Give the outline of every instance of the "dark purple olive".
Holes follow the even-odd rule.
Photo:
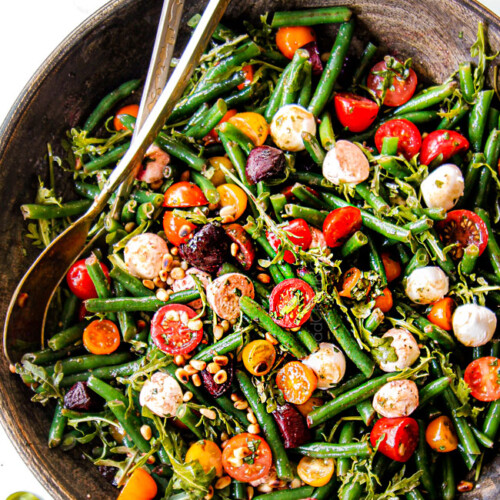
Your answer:
[[[227,375],[227,380],[221,384],[219,384],[214,380],[215,374],[209,373],[206,368],[200,372],[204,386],[211,396],[217,398],[221,396],[230,391],[232,383],[234,376],[234,367],[231,359],[228,364],[221,368],[226,371]]]
[[[306,424],[306,420],[304,418],[295,407],[288,403],[283,404],[285,405],[279,405],[277,408],[272,414],[277,424],[284,441],[285,448],[294,448],[306,443],[310,440],[310,432]]]
[[[89,411],[102,408],[103,404],[103,399],[95,393],[89,389],[86,382],[76,382],[64,396],[64,406],[66,409],[78,411]]]
[[[253,149],[249,154],[246,165],[246,174],[248,179],[251,184],[255,184],[260,181],[279,176],[284,173],[286,166],[286,159],[282,150],[268,146],[260,146]]]
[[[228,237],[225,231],[219,224],[213,223],[208,223],[198,230],[194,235],[187,243],[180,245],[179,249],[181,257],[194,267],[203,271],[210,273],[215,272],[229,257],[229,251],[230,245]]]
[[[301,47],[309,52],[309,60],[312,66],[312,72],[315,76],[321,74],[323,70],[323,66],[317,44],[314,40]]]

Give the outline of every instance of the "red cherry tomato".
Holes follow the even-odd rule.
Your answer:
[[[163,206],[171,208],[176,208],[193,207],[206,205],[209,203],[202,191],[196,184],[185,181],[181,181],[170,186],[165,193]]]
[[[251,239],[248,234],[240,224],[233,223],[224,226],[224,229],[229,237],[238,247],[238,251],[235,257],[237,260],[245,270],[249,270],[252,266],[255,260],[255,249]]]
[[[245,77],[245,81],[237,86],[238,89],[241,90],[247,86],[252,84],[254,75],[253,65],[247,65],[242,67],[241,71],[243,71]]]
[[[195,311],[186,305],[178,304],[169,304],[164,306],[155,313],[151,322],[151,337],[156,346],[162,351],[173,355],[190,353],[201,341],[203,336],[203,328],[196,330],[189,329],[189,320],[196,316]]]
[[[311,286],[302,279],[286,279],[275,286],[269,298],[270,310],[270,315],[275,323],[284,328],[294,328],[302,326],[309,318],[314,305],[313,300],[315,293]]]
[[[187,242],[192,232],[196,229],[196,225],[179,216],[175,216],[172,211],[166,211],[163,220],[163,229],[168,240],[172,245],[177,246]]]
[[[475,213],[471,211],[462,209],[448,212],[446,219],[437,223],[436,227],[439,235],[445,246],[455,244],[456,246],[450,249],[450,255],[457,260],[462,259],[465,248],[472,243],[479,247],[479,256],[485,251],[488,241],[488,230],[483,220]]]
[[[334,210],[328,214],[323,224],[323,232],[327,245],[333,248],[341,246],[350,236],[361,228],[362,222],[362,218],[360,210],[355,207],[341,207]]]
[[[220,141],[217,132],[214,127],[203,139],[205,145],[209,145],[215,143],[219,143]],[[226,112],[226,113],[223,118],[219,121],[217,125],[219,125],[222,123],[226,122],[233,116],[237,114],[237,110],[235,109],[231,109]]]
[[[79,322],[83,322],[88,314],[89,314],[85,306],[85,302],[82,301],[79,306],[78,313],[78,318]]]
[[[308,250],[312,241],[312,235],[309,227],[306,221],[302,219],[294,219],[286,226],[282,228],[288,235],[289,240],[295,245],[299,246],[304,250]],[[273,249],[277,252],[282,241],[272,232],[267,232],[266,236]],[[290,250],[285,250],[283,259],[288,263],[292,264],[295,263],[295,257]]]
[[[374,122],[379,110],[378,104],[371,100],[348,92],[335,94],[334,104],[337,117],[343,127],[352,132],[360,132],[366,130]]]
[[[495,401],[500,399],[500,358],[489,356],[476,359],[469,364],[466,369],[464,375],[464,379],[471,390],[471,395],[478,400],[485,402]]]
[[[378,129],[375,135],[375,144],[379,152],[381,152],[384,138],[387,137],[398,137],[398,142],[397,153],[402,155],[408,160],[409,160],[420,151],[422,140],[420,132],[414,124],[408,120],[404,119],[393,119],[381,125]]]
[[[283,27],[278,29],[276,36],[276,43],[279,49],[286,58],[292,59],[297,49],[311,42],[316,41],[316,34],[312,28],[305,26],[292,26],[288,27]]]
[[[85,300],[98,297],[95,287],[90,277],[86,268],[85,261],[87,259],[81,259],[73,264],[67,274],[66,278],[70,291],[80,299]],[[108,268],[102,262],[100,265],[110,284],[110,281]]]
[[[378,451],[395,461],[402,462],[407,462],[414,452],[417,446],[419,437],[419,428],[416,420],[408,417],[392,418],[384,418],[380,419],[375,423],[370,435],[370,442],[374,447],[382,436],[384,436],[379,446]]]
[[[423,164],[428,165],[435,160],[435,164],[441,164],[445,162],[453,156],[460,153],[467,151],[469,147],[469,141],[462,135],[456,131],[444,130],[437,130],[427,135],[422,142],[420,158],[420,163]]]
[[[417,77],[414,71],[410,67],[407,79],[395,73],[392,77],[390,84],[386,92],[383,104],[392,107],[399,106],[407,102],[414,94],[417,84]],[[385,61],[381,61],[374,65],[370,71],[367,81],[367,87],[376,93],[378,97],[382,97],[384,78],[384,73],[388,71],[387,65]]]
[[[120,118],[119,120],[120,115],[128,115],[137,118],[139,107],[137,104],[133,104],[122,107],[118,110],[114,118],[113,123],[115,130],[118,131],[126,130],[126,127],[121,123]]]

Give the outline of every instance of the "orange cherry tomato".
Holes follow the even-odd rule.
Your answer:
[[[315,458],[304,456],[299,462],[297,469],[297,473],[302,481],[311,486],[320,487],[328,483],[333,475],[334,469],[334,460],[330,458]]]
[[[186,181],[182,181],[172,184],[167,190],[164,195],[164,201],[163,206],[171,208],[180,208],[201,206],[206,205],[209,203],[202,191],[196,184]]]
[[[464,379],[471,390],[471,395],[478,400],[485,402],[495,401],[500,399],[500,359],[492,356],[488,356],[476,359],[469,364],[466,369],[464,375]]]
[[[242,360],[246,369],[253,375],[258,376],[266,375],[273,367],[276,357],[276,351],[273,345],[269,341],[262,339],[255,340],[247,344],[243,350],[242,355]]]
[[[305,403],[301,404],[295,405],[297,409],[302,415],[303,417],[307,418],[308,414],[315,409],[323,405],[324,403],[323,399],[316,397],[310,397]]]
[[[231,172],[234,172],[234,168],[231,162],[227,157],[221,156],[216,156],[208,159],[209,166],[213,168],[214,170],[212,177],[210,179],[211,181],[216,187],[227,182],[226,179],[225,174],[221,167],[225,168]]]
[[[177,246],[187,242],[192,232],[196,229],[196,225],[179,216],[175,216],[172,211],[166,211],[163,220],[163,229],[168,240],[172,245]]]
[[[300,362],[296,361],[292,361],[283,366],[279,371],[276,378],[276,382],[278,387],[283,393],[285,401],[295,404],[303,404],[310,398],[317,386],[317,378],[312,369]]]
[[[241,217],[245,211],[247,206],[247,196],[243,190],[237,185],[228,183],[220,185],[216,188],[220,196],[219,208],[221,209],[222,222],[225,223],[233,222]]]
[[[305,26],[293,26],[289,27],[283,27],[278,29],[276,36],[276,43],[279,49],[286,58],[292,59],[297,49],[311,42],[316,41],[316,34],[312,28]]]
[[[241,90],[245,87],[249,85],[253,82],[254,73],[253,66],[251,65],[247,65],[242,67],[242,70],[245,76],[245,81],[237,86],[238,89]]]
[[[443,415],[431,421],[426,430],[426,440],[429,446],[435,451],[443,453],[450,452],[456,450],[458,446],[458,439],[453,425],[451,419],[447,416]]]
[[[205,145],[209,145],[215,143],[219,143],[220,141],[216,129],[216,127],[215,127],[203,138]],[[229,109],[217,125],[219,125],[229,120],[232,116],[236,115],[237,111],[236,109]]]
[[[364,297],[369,293],[371,286],[367,281],[363,279],[361,271],[357,268],[353,267],[346,272],[343,277],[342,289],[339,293],[341,297],[360,299]]]
[[[119,118],[120,115],[128,115],[136,118],[138,114],[139,106],[136,104],[132,104],[123,107],[118,110],[114,118],[113,123],[115,130],[118,131],[126,130],[126,128],[121,122]]]
[[[100,355],[110,354],[116,350],[120,344],[120,333],[117,326],[112,321],[104,319],[105,320],[96,320],[90,323],[85,329],[83,333],[83,343],[87,350],[93,354]]]
[[[375,299],[375,307],[380,309],[383,313],[387,313],[392,309],[393,303],[392,293],[389,288],[385,288],[382,295],[378,295]]]
[[[264,144],[269,134],[269,126],[265,118],[261,114],[253,112],[242,112],[244,113],[239,113],[229,118],[228,122],[235,126],[253,142],[255,146],[260,146]]]
[[[395,280],[400,276],[402,271],[401,264],[397,261],[392,258],[389,253],[383,252],[381,256],[385,271],[387,279],[389,283]]]
[[[151,500],[157,495],[158,491],[156,482],[148,472],[141,468],[137,468],[132,474],[123,488],[117,500]]]
[[[453,299],[449,297],[446,297],[434,303],[427,317],[429,321],[443,329],[449,331],[451,331],[453,327],[452,324],[452,319],[453,313],[456,307],[456,304]]]
[[[202,467],[205,473],[209,473],[212,468],[215,468],[216,476],[219,477],[222,475],[222,453],[218,445],[212,441],[208,440],[201,440],[191,445],[186,454],[185,461],[187,463],[194,461],[198,461]]]

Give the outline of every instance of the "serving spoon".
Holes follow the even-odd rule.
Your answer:
[[[118,187],[125,181],[124,193],[128,188],[126,181],[136,170],[140,164],[148,147],[153,142],[171,113],[176,102],[180,99],[197,63],[206,47],[230,0],[210,0],[176,67],[161,93],[158,96],[158,90],[162,84],[160,74],[165,80],[169,64],[164,64],[167,55],[172,53],[178,29],[183,0],[171,0],[171,6],[164,7],[151,62],[146,88],[139,113],[143,125],[136,127],[130,147],[111,174],[103,188],[87,212],[56,238],[51,243],[38,257],[23,277],[13,294],[6,315],[3,334],[4,353],[11,364],[19,361],[22,355],[29,350],[36,349],[44,345],[44,332],[49,304],[56,289],[73,263],[89,245],[85,246],[92,223],[105,208],[108,200]]]

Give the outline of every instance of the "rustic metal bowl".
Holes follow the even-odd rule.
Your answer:
[[[113,0],[72,33],[45,62],[28,84],[10,112],[0,131],[0,198],[2,202],[2,216],[0,220],[0,277],[0,318],[4,318],[9,299],[18,281],[35,257],[30,241],[25,238],[26,228],[19,210],[20,204],[34,199],[38,174],[43,173],[47,141],[57,144],[68,128],[81,122],[102,96],[126,80],[144,75],[148,64],[161,5],[161,0]],[[352,6],[359,24],[354,47],[359,49],[368,38],[376,40],[382,47],[389,47],[392,53],[412,57],[418,74],[441,83],[464,60],[469,59],[469,48],[475,39],[478,20],[484,20],[489,26],[489,40],[492,47],[500,49],[500,19],[472,0],[342,0],[303,0],[255,1],[233,0],[226,17],[238,23],[238,19],[257,19],[261,13],[270,10],[341,4]],[[48,449],[46,439],[52,412],[30,402],[30,391],[10,372],[6,359],[0,356],[0,414],[5,428],[16,448],[35,475],[56,500],[108,499],[115,498],[117,493],[77,451],[69,453]],[[500,456],[486,467],[480,484],[467,498],[494,500],[500,497]],[[182,25],[202,7],[199,2],[187,1]],[[188,33],[184,28],[180,36],[181,45]]]

